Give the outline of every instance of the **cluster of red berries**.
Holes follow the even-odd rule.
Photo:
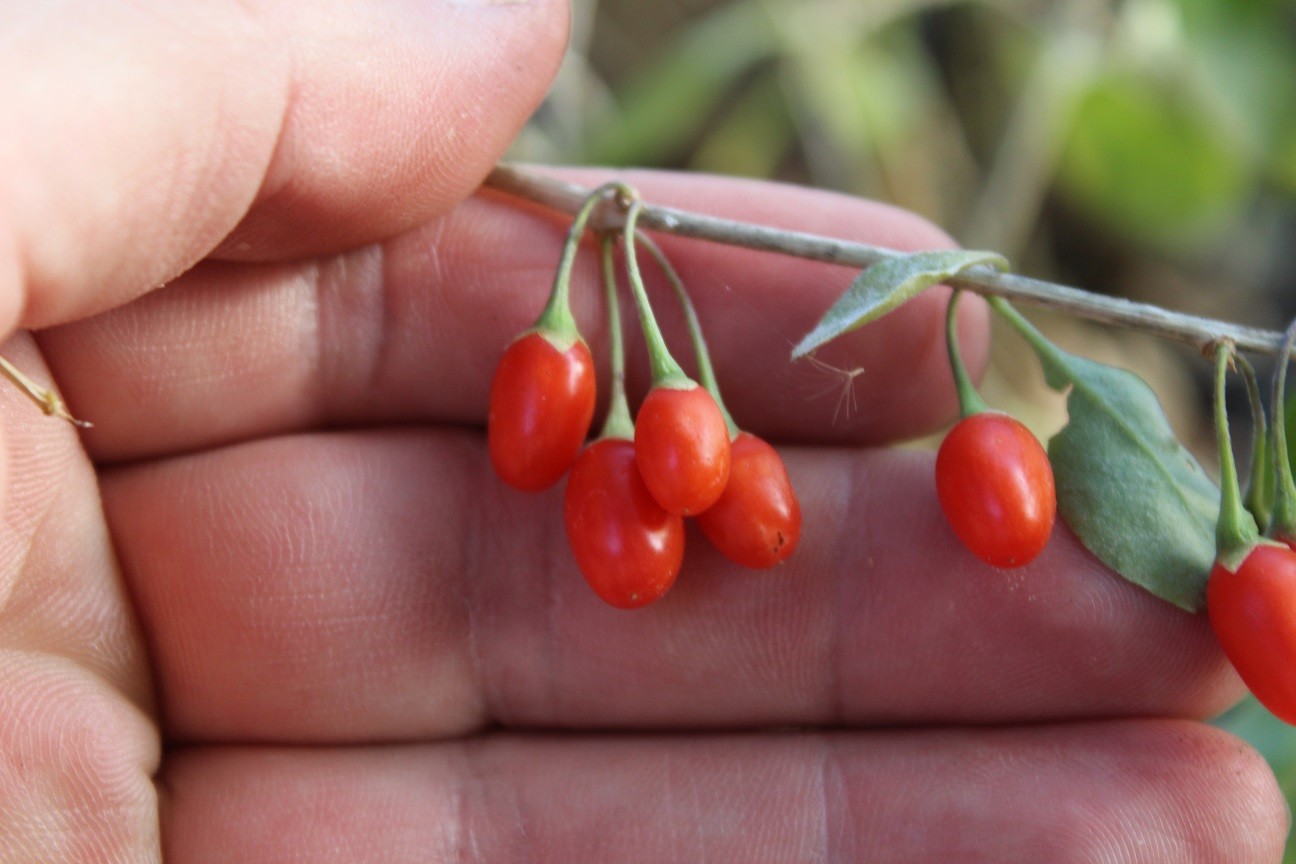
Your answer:
[[[694,517],[711,543],[728,558],[747,567],[767,568],[786,559],[797,546],[802,519],[782,458],[766,442],[737,428],[723,405],[691,300],[661,251],[634,229],[640,205],[626,188],[611,183],[590,197],[572,224],[548,306],[536,323],[507,347],[490,392],[489,451],[495,470],[507,484],[530,492],[549,488],[568,472],[563,515],[572,555],[592,589],[610,605],[631,609],[657,600],[674,584],[684,557],[684,517]],[[1270,459],[1257,467],[1252,486],[1270,490],[1272,502],[1243,507],[1223,407],[1225,369],[1237,358],[1231,344],[1216,346],[1216,426],[1220,441],[1222,476],[1216,559],[1204,592],[1210,622],[1227,656],[1255,696],[1279,718],[1296,724],[1296,486],[1287,456],[1282,416],[1286,364],[1280,364],[1274,387],[1275,424]],[[948,303],[946,339],[963,417],[947,434],[937,456],[935,470],[939,504],[956,537],[975,555],[997,568],[1019,567],[1035,559],[1048,544],[1057,513],[1055,481],[1047,453],[1033,434],[1013,417],[988,409],[969,380],[956,344],[956,291]],[[624,260],[653,366],[653,386],[632,423],[626,398],[612,237],[603,237],[604,280],[610,321],[612,400],[602,434],[585,447],[595,405],[595,363],[572,318],[567,297],[572,262],[591,211],[611,192],[625,205]],[[641,243],[652,252],[678,294],[689,323],[702,384],[688,377],[667,351],[643,287],[634,252]],[[1266,423],[1253,386],[1249,386],[1261,431]],[[1296,339],[1295,322],[1281,356],[1289,357]]]
[[[569,312],[567,294],[572,262],[590,212],[612,192],[624,195],[623,187],[596,191],[573,221],[548,307],[534,326],[520,335],[505,351],[491,387],[488,423],[489,452],[495,471],[509,486],[533,492],[549,488],[570,471],[564,496],[564,520],[571,551],[586,580],[601,599],[619,608],[641,607],[661,597],[674,584],[683,560],[685,540],[684,517],[694,517],[708,540],[730,560],[751,568],[768,568],[786,559],[798,545],[801,511],[783,462],[771,445],[733,425],[719,397],[692,306],[672,270],[666,270],[686,307],[706,388],[687,377],[668,355],[642,288],[633,247],[646,241],[633,228],[638,205],[631,201],[624,232],[626,265],[653,360],[655,382],[631,425],[624,390],[624,364],[612,261],[612,239],[604,237],[604,265],[612,346],[613,388],[608,420],[597,439],[585,446],[595,408],[595,375],[592,357]],[[664,268],[670,267],[654,245],[650,247]]]

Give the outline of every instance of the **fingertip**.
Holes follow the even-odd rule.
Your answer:
[[[279,140],[256,201],[235,231],[216,249],[216,256],[238,260],[295,257],[354,247],[396,235],[450,208],[478,187],[541,101],[561,62],[569,34],[569,6],[557,0],[445,0],[419,4],[348,4],[335,15],[322,15],[312,6],[285,4],[277,13],[277,30],[294,33],[305,49],[295,54],[294,89]]]
[[[1212,845],[1233,852],[1227,860],[1251,862],[1274,862],[1281,861],[1291,823],[1291,811],[1271,766],[1251,744],[1225,731],[1203,724],[1170,721],[1165,734],[1143,742],[1142,757],[1158,766],[1183,766],[1178,783],[1165,785],[1180,813],[1197,815],[1188,829],[1197,835],[1202,848]]]
[[[178,4],[149,0],[130,4],[89,4],[82,15],[17,17],[16,26],[26,35],[0,56],[0,78],[25,84],[0,91],[0,114],[11,134],[0,141],[0,199],[0,257],[21,265],[21,282],[0,271],[0,325],[19,316],[23,327],[44,328],[110,309],[175,278],[216,248],[233,257],[259,260],[345,250],[408,228],[454,205],[476,187],[538,105],[561,60],[568,32],[568,5],[560,0],[517,2],[291,2]]]

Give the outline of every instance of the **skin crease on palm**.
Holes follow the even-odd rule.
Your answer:
[[[834,423],[834,400],[807,400],[803,368],[786,365],[780,341],[799,337],[851,277],[841,269],[686,241],[662,241],[693,287],[738,421],[780,445],[802,500],[806,524],[797,556],[773,573],[741,572],[691,535],[680,583],[661,604],[632,614],[603,607],[584,587],[562,539],[561,490],[522,496],[491,477],[482,426],[493,363],[542,306],[565,226],[552,214],[474,190],[542,97],[566,43],[567,9],[558,0],[141,3],[9,4],[0,19],[0,322],[10,334],[4,353],[30,373],[57,381],[73,409],[97,424],[81,437],[3,388],[4,509],[0,537],[0,860],[11,862],[801,861],[1262,862],[1279,860],[1288,817],[1271,773],[1248,746],[1199,722],[1241,694],[1204,621],[1144,595],[1100,567],[1063,529],[1029,568],[995,572],[965,553],[939,519],[930,454],[870,447],[938,429],[956,410],[941,340],[940,290],[821,352],[822,361],[865,370],[854,382],[860,411]],[[938,229],[884,205],[755,182],[627,172],[649,201],[909,249],[949,245]],[[593,258],[578,265],[573,299],[596,357],[606,356]],[[985,306],[966,302],[960,329],[968,362],[980,368],[988,350]],[[668,338],[682,344],[678,315],[664,310]],[[640,395],[647,376],[640,359],[630,372]]]

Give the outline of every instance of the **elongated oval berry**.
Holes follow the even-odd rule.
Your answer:
[[[1056,515],[1056,497],[1053,473],[1046,453],[1034,435],[1020,422],[1003,413],[987,411],[967,416],[952,428],[940,446],[936,462],[936,486],[941,507],[954,533],[970,551],[991,565],[1004,568],[1022,566],[1035,558],[1047,545]]]
[[[567,481],[564,498],[564,520],[570,548],[585,579],[598,596],[611,605],[620,608],[637,608],[660,598],[673,585],[683,562],[685,532],[682,517],[665,512],[653,499],[639,475],[632,441],[605,437],[586,448],[578,458]]]
[[[1265,544],[1256,546],[1233,572],[1218,561],[1213,568],[1207,584],[1207,613],[1213,629],[1225,653],[1244,682],[1260,702],[1277,717],[1290,724],[1296,724],[1296,554],[1289,549]]]
[[[697,515],[713,505],[723,493],[730,471],[730,441],[725,420],[714,400],[706,390],[696,385],[687,389],[654,387],[643,402],[635,421],[634,448],[639,469],[652,496],[668,512],[681,515]]]
[[[579,339],[563,352],[540,332],[529,332],[510,344],[499,364],[491,388],[488,421],[488,446],[493,467],[503,481],[520,490],[534,492],[551,487],[571,466],[589,432],[595,404],[595,378],[592,357],[585,343]]]
[[[719,500],[697,517],[698,525],[714,547],[732,561],[750,568],[768,568],[788,558],[798,545],[802,521],[799,504],[783,461],[773,447],[763,440],[743,431],[732,443],[729,479]]]

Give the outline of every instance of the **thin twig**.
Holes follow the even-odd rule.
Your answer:
[[[92,424],[73,416],[59,395],[52,390],[39,385],[4,358],[0,356],[0,374],[16,386],[26,396],[44,411],[46,415],[60,418],[79,428],[91,428]]]
[[[1058,310],[1087,319],[1138,331],[1201,348],[1221,338],[1231,340],[1239,350],[1271,355],[1279,354],[1284,336],[1279,332],[1186,314],[1149,304],[1096,294],[1042,280],[977,267],[948,282],[952,287]],[[862,269],[903,253],[865,244],[712,217],[643,202],[639,224],[646,229]],[[575,213],[592,189],[514,166],[500,165],[485,179],[486,187],[567,213]],[[622,227],[624,212],[608,206],[595,216],[596,230],[609,231]]]

